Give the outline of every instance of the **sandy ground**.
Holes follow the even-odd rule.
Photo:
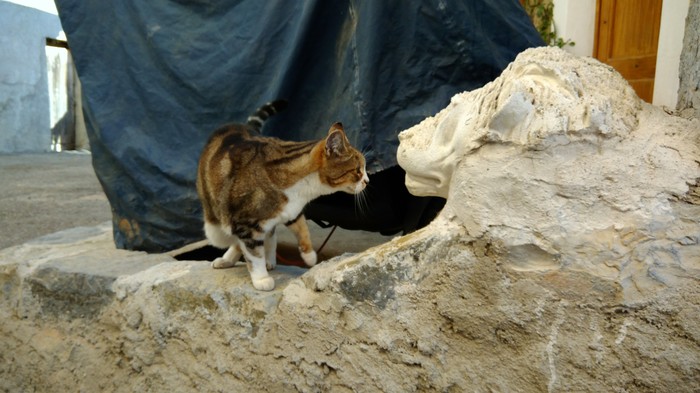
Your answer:
[[[90,153],[59,153],[0,155],[0,230],[0,249],[26,242],[34,238],[66,229],[82,226],[95,226],[111,220],[111,208],[92,167]],[[387,241],[390,237],[363,231],[348,231],[338,228],[325,246],[322,259],[348,252],[358,252]],[[322,228],[309,222],[314,248],[318,248],[331,230]],[[279,232],[279,244],[288,244],[295,250],[296,242],[290,232],[285,228]]]
[[[23,243],[34,238],[61,230],[81,226],[94,226],[111,220],[111,209],[94,172],[91,162],[91,155],[84,153],[47,153],[41,154],[0,155],[0,249]]]

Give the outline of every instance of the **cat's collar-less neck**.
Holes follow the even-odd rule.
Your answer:
[[[301,212],[308,202],[320,196],[329,194],[335,192],[336,190],[320,181],[319,172],[315,171],[307,175],[289,187],[283,190],[284,193],[287,198],[287,203],[284,207],[282,212],[280,221],[283,222],[291,220],[297,217]]]

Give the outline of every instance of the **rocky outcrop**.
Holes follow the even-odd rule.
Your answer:
[[[213,271],[206,263],[112,249],[108,227],[74,230],[0,252],[0,388],[11,391],[262,391],[279,392],[544,391],[693,392],[700,382],[700,294],[698,290],[700,247],[699,140],[695,137],[698,123],[676,118],[640,102],[613,69],[591,60],[574,58],[557,49],[543,48],[523,52],[500,78],[481,89],[456,96],[445,110],[402,134],[399,158],[408,173],[407,184],[414,193],[447,196],[447,206],[434,222],[419,231],[358,254],[338,257],[307,270],[281,266],[273,274],[278,287],[270,293],[253,290],[244,267]]]

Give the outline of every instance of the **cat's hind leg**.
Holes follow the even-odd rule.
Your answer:
[[[241,239],[240,242],[241,250],[247,261],[248,268],[252,281],[254,287],[259,290],[269,291],[273,289],[275,285],[274,280],[268,273],[266,265],[264,241],[266,236],[265,234],[261,234],[261,236],[257,236],[246,239]]]
[[[298,241],[300,254],[302,258],[307,266],[314,266],[317,261],[317,254],[313,249],[308,228],[305,217],[302,213],[293,221],[286,224],[286,225],[294,234]]]
[[[218,248],[228,248],[222,257],[216,258],[211,265],[213,268],[218,269],[233,267],[240,259],[242,255],[236,236],[230,234],[230,229],[226,230],[221,225],[208,223],[205,222],[204,228],[206,237],[212,245]]]
[[[266,236],[264,242],[265,255],[266,265],[267,270],[273,270],[276,266],[277,258],[276,254],[277,246],[277,238],[274,226]]]
[[[211,266],[215,269],[221,269],[233,267],[240,259],[242,254],[239,244],[236,244],[229,247],[222,257],[217,258],[212,262]]]

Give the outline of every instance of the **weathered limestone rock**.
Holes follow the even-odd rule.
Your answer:
[[[486,237],[501,248],[504,263],[516,270],[527,271],[576,270],[617,281],[622,287],[623,302],[628,303],[645,299],[663,288],[696,284],[700,258],[697,193],[698,189],[700,149],[700,123],[669,116],[659,109],[641,102],[618,73],[592,59],[579,59],[553,48],[526,51],[499,78],[481,89],[453,97],[451,104],[437,115],[402,133],[398,159],[407,172],[406,184],[414,194],[445,196],[448,201],[442,215],[457,221],[475,238]]]
[[[407,183],[415,193],[447,196],[446,208],[430,226],[359,254],[339,257],[308,270],[280,266],[273,274],[278,287],[270,293],[253,290],[244,267],[213,271],[206,263],[112,250],[107,227],[63,243],[47,239],[0,251],[0,389],[11,391],[237,391],[304,392],[541,391],[693,392],[700,384],[700,244],[700,179],[698,123],[669,116],[639,100],[613,70],[593,60],[574,58],[557,49],[543,48],[523,52],[500,78],[481,89],[456,96],[445,110],[401,134],[400,162],[408,171]]]

